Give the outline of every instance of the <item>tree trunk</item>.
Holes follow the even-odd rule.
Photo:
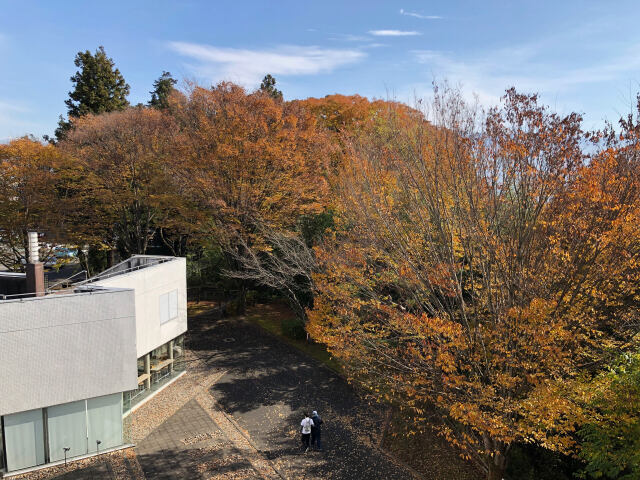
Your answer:
[[[496,453],[493,457],[489,459],[489,464],[488,462],[489,469],[487,473],[487,480],[503,480],[506,469],[506,457],[501,453]]]
[[[483,440],[484,446],[487,453],[487,460],[486,464],[488,468],[487,473],[487,480],[503,480],[506,469],[507,459],[506,455],[509,449],[509,445],[505,444],[502,442],[496,441],[486,434],[483,434]]]
[[[112,267],[117,263],[116,256],[116,248],[112,248],[108,250],[107,255],[107,268],[111,268]]]

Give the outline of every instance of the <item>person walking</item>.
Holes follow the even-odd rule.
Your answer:
[[[317,411],[313,411],[311,418],[313,425],[311,428],[311,449],[316,449],[322,452],[321,435],[321,426],[323,422]]]
[[[302,447],[305,454],[309,449],[310,443],[310,439],[312,428],[314,424],[313,420],[309,417],[308,413],[304,412],[304,418],[301,422],[301,435]]]

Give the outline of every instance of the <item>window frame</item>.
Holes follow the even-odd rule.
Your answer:
[[[160,325],[167,323],[179,317],[178,298],[178,289],[174,289],[159,296],[159,313]]]

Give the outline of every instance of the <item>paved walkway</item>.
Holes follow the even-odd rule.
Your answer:
[[[196,399],[190,401],[135,447],[137,456],[147,479],[169,479],[226,478],[259,479],[260,477],[249,462],[235,447]]]
[[[225,372],[209,389],[210,396],[245,434],[253,446],[270,461],[282,478],[293,479],[411,479],[412,473],[395,463],[377,448],[384,420],[384,412],[378,405],[367,401],[355,393],[352,387],[334,373],[266,333],[258,327],[241,319],[225,319],[212,322],[203,316],[191,320],[189,349],[209,365]],[[299,425],[304,410],[318,410],[325,421],[323,428],[323,440],[325,451],[302,454],[299,441]]]

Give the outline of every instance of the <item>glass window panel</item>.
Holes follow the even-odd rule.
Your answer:
[[[174,340],[173,351],[174,359],[178,359],[184,355],[184,338],[183,336],[179,336]]]
[[[146,357],[142,357],[137,359],[137,367],[138,375],[145,373],[144,358]]]
[[[160,319],[160,324],[167,322],[169,319],[169,294],[164,294],[159,297]]]
[[[132,404],[132,398],[136,390],[131,391],[123,392],[123,414],[128,412],[131,410]]]
[[[115,447],[122,445],[122,393],[87,399],[88,433],[89,431],[89,452],[92,453]],[[101,442],[98,447],[97,441]]]
[[[41,409],[37,409],[4,416],[4,425],[5,433],[4,438],[6,449],[7,470],[11,471],[43,464],[45,463],[44,445],[43,418]]]
[[[178,314],[178,294],[177,290],[175,290],[169,293],[169,319],[172,319],[177,318]]]
[[[51,462],[64,459],[64,448],[69,448],[66,454],[66,458],[87,454],[87,437],[86,414],[86,405],[84,400],[55,406],[47,408],[48,426],[49,452]]]
[[[1,423],[1,416],[0,418],[0,470],[4,468],[4,448],[3,435],[3,431]]]
[[[153,350],[151,354],[151,358],[157,362],[158,361],[165,360],[169,358],[169,355],[168,344],[164,344],[159,347]],[[153,367],[153,363],[152,361],[152,365]]]

